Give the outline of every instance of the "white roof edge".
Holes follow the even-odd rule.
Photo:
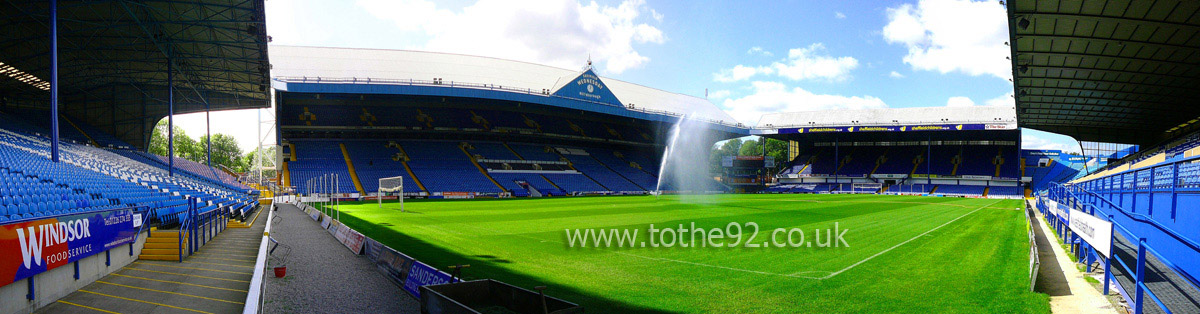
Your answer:
[[[972,107],[927,107],[871,109],[851,109],[774,113],[764,114],[755,128],[764,130],[794,127],[838,126],[878,126],[901,125],[950,124],[1002,124],[1015,126],[1017,122],[1015,106],[974,106]]]

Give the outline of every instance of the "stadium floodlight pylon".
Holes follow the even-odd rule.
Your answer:
[[[394,177],[380,178],[378,186],[377,199],[379,204],[379,208],[383,209],[382,201],[385,193],[392,193],[399,192],[398,198],[400,205],[400,209],[403,213],[404,209],[403,193],[404,193],[402,176],[398,176]]]

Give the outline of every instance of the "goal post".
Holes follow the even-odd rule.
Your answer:
[[[378,186],[377,199],[379,204],[379,208],[383,209],[382,201],[385,195],[389,193],[397,193],[401,211],[404,211],[404,187],[403,189],[404,182],[401,175],[394,177],[380,178]]]
[[[852,183],[852,193],[860,193],[860,191],[872,191],[869,193],[874,193],[883,188],[883,183]]]

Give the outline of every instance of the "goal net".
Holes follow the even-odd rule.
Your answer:
[[[377,198],[381,209],[383,208],[382,201],[387,194],[396,195],[401,207],[402,212],[404,209],[403,195],[404,191],[403,186],[404,182],[401,176],[396,177],[380,178],[379,180]]]
[[[833,193],[840,194],[870,194],[878,192],[882,187],[882,183],[853,183],[851,184],[839,184],[839,189]]]
[[[857,193],[874,193],[878,191],[882,188],[882,183],[853,183],[852,186],[853,191]]]

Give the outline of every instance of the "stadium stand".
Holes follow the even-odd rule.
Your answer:
[[[470,192],[493,193],[505,192],[474,166],[469,156],[458,142],[428,141],[400,141],[410,159],[408,163],[414,173],[421,181],[429,192]]]
[[[49,144],[47,138],[22,130],[0,129],[0,148],[5,156],[0,163],[10,179],[7,211],[10,219],[17,219],[10,213],[15,213],[21,218],[58,214],[68,211],[134,206],[149,208],[158,221],[167,224],[178,223],[178,214],[187,208],[186,197],[195,197],[205,204],[204,209],[227,208],[241,209],[258,203],[251,191],[234,189],[227,186],[185,175],[170,177],[163,169],[102,149],[71,143],[62,143],[64,163],[54,163],[47,159]],[[35,183],[29,187],[21,187],[20,182]],[[67,195],[53,192],[71,191]]]
[[[303,182],[329,174],[333,174],[338,176],[337,182],[330,182],[331,186],[336,183],[335,189],[343,193],[355,193],[357,190],[351,177],[342,153],[337,142],[325,140],[302,140],[291,142],[295,147],[295,159],[288,164],[291,175],[291,179],[295,184],[298,193],[308,193],[307,188]]]
[[[614,150],[602,148],[589,148],[588,150],[593,158],[605,165],[611,170],[644,190],[654,190],[657,183],[657,177],[641,169],[631,166],[630,162],[622,158],[627,154],[618,152]]]
[[[365,192],[369,193],[378,191],[379,179],[399,176],[403,177],[404,185],[404,192],[409,193],[422,192],[405,168],[401,159],[402,153],[394,146],[389,146],[389,142],[381,141],[345,141],[344,144],[355,167],[355,170]]]

